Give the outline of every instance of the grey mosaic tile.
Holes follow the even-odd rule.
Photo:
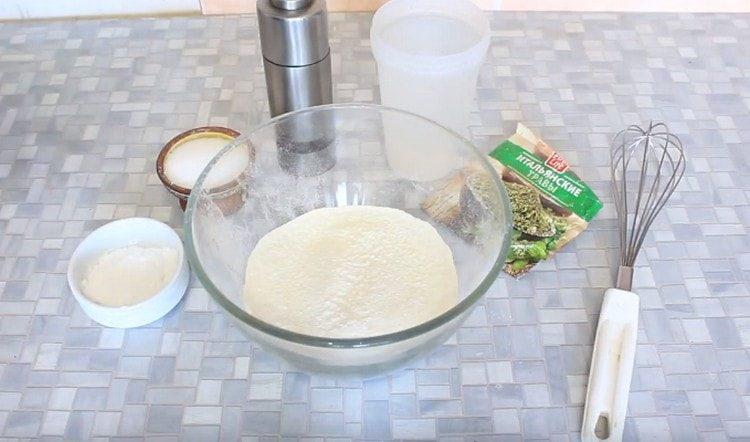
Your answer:
[[[606,203],[603,212],[576,241],[520,282],[499,278],[454,339],[405,370],[373,380],[338,379],[293,372],[276,358],[245,339],[193,279],[187,302],[156,325],[126,331],[98,327],[73,302],[65,279],[66,263],[82,236],[110,219],[149,215],[179,228],[181,213],[154,175],[152,165],[160,144],[179,131],[200,124],[228,124],[241,130],[263,117],[265,93],[254,17],[181,17],[154,19],[0,23],[0,309],[0,434],[9,438],[152,437],[156,440],[197,439],[295,440],[412,438],[474,441],[531,439],[576,440],[595,324],[603,290],[611,285],[617,258],[607,170],[609,136],[627,124],[665,118],[687,145],[690,166],[684,182],[648,238],[635,276],[643,310],[625,440],[738,440],[750,437],[747,423],[750,262],[747,234],[750,223],[750,196],[744,187],[749,171],[742,148],[750,139],[750,64],[740,55],[750,24],[744,15],[557,13],[502,13],[492,16],[493,41],[479,81],[478,102],[471,131],[478,146],[487,151],[513,131],[516,121],[526,122],[567,156],[597,191]],[[330,14],[336,101],[377,100],[376,72],[368,41],[369,14]]]
[[[106,436],[116,434],[121,414],[120,412],[106,412],[99,411],[96,414],[92,431],[92,436]]]
[[[486,386],[462,386],[463,410],[464,414],[470,416],[485,415],[489,415],[491,411],[491,403]]]
[[[387,401],[369,401],[365,400],[363,403],[363,434],[365,438],[384,439],[390,437],[389,412],[389,405]]]
[[[310,424],[309,422],[310,435],[337,436],[341,436],[345,435],[345,430],[343,417],[343,413],[327,413],[311,412],[310,415]]]
[[[66,411],[60,411],[48,410],[45,414],[44,420],[39,434],[46,436],[59,436],[64,434],[66,429],[70,413]]]
[[[183,410],[181,406],[175,405],[153,405],[149,407],[146,425],[146,431],[150,433],[179,433],[183,415]]]
[[[308,428],[308,408],[306,404],[287,404],[282,407],[281,422],[281,434],[286,436],[299,435],[303,435],[307,434]]]
[[[12,411],[6,420],[4,434],[9,437],[31,437],[37,435],[41,425],[43,416],[43,412],[39,411],[22,411]]]
[[[199,442],[200,441],[219,441],[220,429],[218,426],[184,426],[180,438],[182,440]]]
[[[281,399],[283,376],[280,374],[254,374],[256,373],[250,375],[249,395],[249,399],[261,399],[266,400]]]
[[[343,407],[343,390],[338,388],[333,389],[325,388],[315,388],[310,391],[311,397],[310,403],[312,411],[341,411]]]
[[[279,434],[281,416],[276,412],[245,412],[243,416],[243,433],[256,434]]]
[[[695,424],[691,416],[669,416],[668,421],[671,433],[675,440],[694,441],[700,440],[699,436],[696,430]]]

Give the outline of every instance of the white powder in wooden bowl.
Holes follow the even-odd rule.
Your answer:
[[[235,140],[215,133],[202,133],[197,134],[171,149],[164,160],[164,172],[166,176],[173,184],[188,189],[192,189],[201,173],[212,159],[226,146]],[[203,189],[213,189],[229,183],[240,175],[249,164],[249,153],[246,145],[239,145],[226,153],[217,163],[206,178]]]
[[[153,296],[163,289],[172,279],[178,267],[178,251],[168,247],[146,247],[135,245],[108,251],[98,258],[89,268],[81,284],[83,294],[89,299],[101,305],[112,307],[117,307],[133,305],[143,301]]]

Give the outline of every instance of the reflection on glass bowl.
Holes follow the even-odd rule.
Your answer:
[[[505,191],[484,155],[458,134],[422,117],[403,111],[371,104],[337,104],[311,108],[279,116],[224,148],[203,172],[190,196],[185,218],[186,249],[193,268],[206,289],[248,337],[293,363],[309,370],[369,374],[393,368],[445,341],[470,313],[473,307],[497,277],[507,251],[512,217]],[[303,335],[273,325],[247,311],[243,304],[243,286],[247,259],[257,242],[269,231],[313,209],[347,205],[372,205],[401,209],[432,224],[452,251],[459,280],[459,300],[449,311],[413,327],[386,335],[347,339]],[[422,201],[469,167],[482,169],[491,176],[492,187],[486,192],[487,204],[459,205],[460,210],[473,211],[466,218],[483,219],[485,228],[473,233],[471,241],[429,217],[421,208]],[[202,188],[222,158],[249,145],[253,158],[239,180],[227,192],[241,196],[229,211],[221,205],[226,196]],[[403,140],[410,140],[424,157],[407,153],[417,165],[411,167],[399,159],[399,150],[409,149]],[[318,125],[299,131],[300,122],[316,121]]]

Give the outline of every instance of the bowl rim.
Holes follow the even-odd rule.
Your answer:
[[[427,321],[405,329],[385,334],[358,338],[337,338],[309,335],[282,328],[262,320],[244,310],[228,299],[206,274],[199,260],[193,239],[192,222],[200,191],[190,193],[184,217],[183,228],[185,239],[185,247],[190,265],[200,281],[214,300],[232,316],[247,325],[270,336],[294,343],[308,346],[330,348],[358,348],[382,346],[402,341],[428,333],[457,318],[476,304],[494,282],[501,271],[510,242],[509,238],[512,222],[507,223],[506,239],[489,271],[473,291],[445,312]],[[417,118],[442,128],[464,143],[468,149],[474,152],[483,168],[490,173],[492,179],[499,191],[503,208],[511,216],[510,203],[506,192],[495,169],[491,166],[485,154],[480,151],[467,139],[455,131],[426,117],[404,110],[372,103],[358,103],[336,103],[310,107],[277,116],[262,124],[256,126],[246,134],[238,138],[223,148],[209,163],[196,181],[195,189],[201,189],[203,181],[210,169],[225,152],[250,138],[252,134],[293,116],[324,110],[362,109],[400,113],[411,118]]]
[[[188,188],[175,184],[167,175],[165,171],[165,162],[167,157],[172,150],[181,145],[186,138],[192,137],[197,135],[206,134],[205,137],[210,137],[210,134],[216,134],[228,137],[227,140],[232,143],[243,135],[241,133],[231,128],[220,126],[200,126],[180,133],[169,140],[161,149],[157,157],[156,164],[156,168],[157,176],[165,187],[172,193],[181,198],[186,198],[191,192],[192,188]]]

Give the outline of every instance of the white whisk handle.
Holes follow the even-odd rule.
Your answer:
[[[623,430],[633,369],[637,335],[639,299],[635,293],[614,288],[606,290],[597,328],[589,376],[581,435],[582,441],[622,441]]]

